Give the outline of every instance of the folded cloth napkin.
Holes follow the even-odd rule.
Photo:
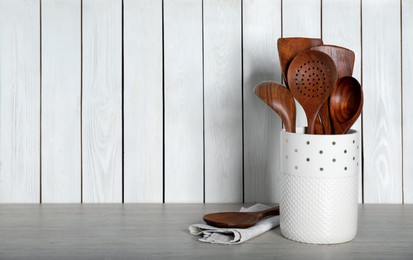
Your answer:
[[[191,234],[199,236],[204,236],[198,240],[202,242],[231,245],[242,243],[263,233],[277,226],[279,226],[280,222],[280,216],[271,216],[264,219],[260,221],[255,225],[249,228],[242,229],[238,228],[220,228],[212,226],[205,224],[192,224],[189,228]],[[240,212],[250,212],[266,210],[271,207],[261,204],[256,204],[248,208],[241,208]]]

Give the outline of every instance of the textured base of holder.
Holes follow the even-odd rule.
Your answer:
[[[296,176],[288,174],[282,174],[283,190],[283,196],[280,204],[281,232],[284,237],[295,241],[318,244],[333,244],[346,242],[351,240],[356,236],[357,228],[357,192],[358,188],[357,181],[357,175],[347,176],[348,177],[323,178]]]
[[[356,236],[357,228],[358,193],[358,181],[360,156],[359,133],[354,131],[344,135],[306,135],[303,128],[298,128],[296,133],[281,132],[281,178],[280,225],[282,235],[289,239],[300,242],[318,244],[334,244],[348,242]]]

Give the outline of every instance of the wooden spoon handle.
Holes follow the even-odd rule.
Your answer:
[[[329,135],[333,133],[331,118],[329,110],[329,100],[326,100],[321,107],[319,113],[321,118],[323,130],[324,134],[325,134]]]
[[[317,119],[318,113],[317,111],[315,112],[314,113],[311,108],[311,111],[308,108],[305,112],[307,119],[307,134],[315,134],[315,127]]]
[[[269,216],[278,215],[279,215],[279,206],[275,206],[277,207],[273,207],[263,211],[261,211],[259,217],[262,218]]]
[[[315,126],[315,134],[324,134],[324,132],[322,122],[320,117],[318,116],[316,117]]]

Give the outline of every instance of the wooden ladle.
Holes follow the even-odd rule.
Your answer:
[[[326,54],[322,52],[313,50],[309,50],[300,53],[294,58],[289,67],[287,77],[291,93],[301,105],[306,113],[308,125],[307,134],[314,134],[315,124],[316,118],[322,104],[328,99],[337,80],[337,74],[335,65],[332,59]]]
[[[206,223],[212,226],[223,228],[248,228],[255,225],[259,221],[265,217],[275,215],[279,215],[279,206],[275,206],[277,207],[270,208],[266,210],[257,212],[223,212],[206,214],[203,218]]]
[[[334,129],[334,134],[343,134],[347,133],[359,116],[361,112],[363,104],[363,92],[361,87],[359,83],[355,78],[346,76],[339,79],[331,95],[330,100],[330,111]]]
[[[277,45],[280,63],[284,81],[288,88],[287,74],[288,68],[291,62],[297,54],[303,51],[310,49],[311,47],[318,46],[323,44],[322,40],[318,38],[291,37],[286,38],[279,38],[277,41]]]
[[[332,45],[322,45],[320,46],[316,46],[311,48],[311,50],[316,50],[321,51],[325,53],[331,57],[334,62],[336,66],[337,74],[338,78],[346,76],[352,76],[354,65],[355,60],[355,56],[354,52],[349,49],[343,47]],[[322,122],[324,134],[332,134],[333,130],[329,108],[328,100],[321,106],[319,113]]]
[[[287,132],[291,132],[295,133],[296,125],[295,126],[296,116],[296,109],[294,99],[292,95],[288,89],[280,84],[272,81],[264,81],[257,85],[254,89],[254,93],[269,106],[280,116]]]

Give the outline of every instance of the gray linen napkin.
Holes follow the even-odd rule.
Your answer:
[[[194,224],[189,227],[189,230],[191,234],[199,236],[204,236],[198,240],[202,242],[231,245],[242,243],[263,233],[275,227],[279,226],[280,222],[279,216],[272,216],[264,219],[259,222],[254,226],[245,229],[233,228],[219,228],[205,224]],[[261,204],[256,204],[248,208],[241,208],[240,212],[250,212],[266,210],[271,207]]]

